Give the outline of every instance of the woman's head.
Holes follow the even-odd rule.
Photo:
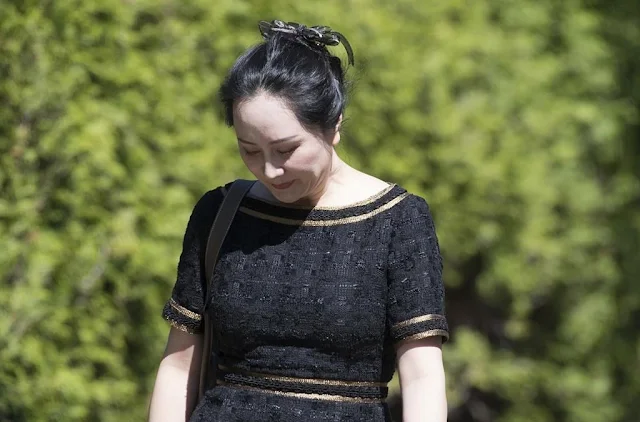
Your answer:
[[[343,36],[326,27],[307,27],[275,21],[271,23],[261,22],[260,27],[265,41],[249,49],[234,64],[220,90],[226,122],[235,129],[243,159],[251,171],[271,192],[276,198],[285,202],[296,202],[314,194],[325,182],[330,173],[334,156],[333,148],[339,140],[339,128],[346,103],[346,90],[341,60],[328,52],[326,46],[344,42],[352,63],[352,51]],[[284,189],[279,185],[294,182],[291,187]]]

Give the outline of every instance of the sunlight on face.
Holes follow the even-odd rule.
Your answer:
[[[244,162],[253,175],[266,187],[274,198],[285,203],[309,204],[321,193],[332,168],[333,147],[339,138],[338,134],[325,137],[308,131],[302,126],[293,113],[282,101],[267,94],[259,94],[251,99],[235,104],[233,110],[234,126],[238,140],[239,150]]]

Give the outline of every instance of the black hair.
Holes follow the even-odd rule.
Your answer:
[[[335,130],[346,105],[345,71],[339,58],[329,53],[326,46],[305,37],[300,31],[310,29],[294,23],[294,33],[272,31],[263,42],[250,48],[240,56],[230,70],[220,89],[220,99],[224,107],[225,121],[229,126],[233,126],[233,103],[247,100],[260,93],[266,93],[284,101],[307,130],[314,131],[320,130],[324,133],[329,133]],[[347,42],[343,41],[348,48],[350,63],[353,59]],[[311,33],[316,37],[322,37],[319,31],[315,30]],[[328,27],[314,27],[329,31]]]

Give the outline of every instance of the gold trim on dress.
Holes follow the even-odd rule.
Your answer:
[[[185,332],[189,334],[198,334],[198,331],[194,329],[178,323],[169,318],[165,318],[165,319],[170,325],[179,330]]]
[[[394,324],[391,328],[391,330],[396,330],[410,325],[415,324],[426,321],[435,320],[442,320],[446,319],[445,316],[437,314],[428,314],[416,317]]]
[[[218,368],[226,372],[230,372],[252,377],[284,382],[323,385],[341,386],[350,387],[387,387],[387,383],[380,382],[356,381],[349,381],[325,379],[305,378],[291,377],[259,373],[237,369],[229,368],[223,365],[218,365]]]
[[[306,393],[299,393],[277,390],[273,390],[225,382],[218,379],[217,381],[217,385],[224,386],[252,391],[256,391],[280,396],[307,399],[329,401],[340,402],[363,403],[367,403],[376,404],[385,402],[385,398],[372,398],[352,397],[328,394]]]
[[[360,215],[330,220],[299,220],[275,216],[256,211],[243,206],[239,207],[239,211],[251,216],[282,224],[301,226],[313,226],[317,227],[356,223],[370,218],[393,207],[410,195],[407,191],[387,203],[372,211]]]
[[[170,306],[184,316],[185,316],[196,321],[201,321],[203,317],[199,314],[191,311],[185,308],[180,305],[172,298],[170,298],[169,302]]]
[[[396,342],[396,348],[408,342],[421,339],[439,336],[444,337],[447,341],[449,338],[449,333],[445,330],[439,329],[431,330],[415,334],[407,337]]]

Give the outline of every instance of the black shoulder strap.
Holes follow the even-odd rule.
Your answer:
[[[212,280],[213,271],[215,267],[221,247],[241,202],[255,181],[239,179],[233,182],[222,203],[217,213],[211,228],[208,239],[205,256],[205,270],[206,282],[205,309],[210,301],[212,288],[211,284]]]

